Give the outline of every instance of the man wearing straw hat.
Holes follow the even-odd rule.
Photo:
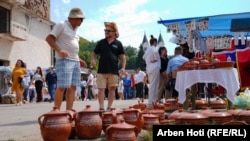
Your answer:
[[[60,109],[64,94],[66,89],[66,109],[68,110],[73,109],[73,104],[75,96],[76,87],[80,87],[80,80],[81,76],[80,63],[82,67],[86,67],[86,63],[83,60],[79,59],[78,53],[79,51],[79,36],[77,33],[78,28],[82,23],[85,17],[83,13],[80,8],[72,8],[68,16],[68,20],[66,20],[55,25],[50,33],[46,39],[51,48],[55,50],[56,63],[55,67],[57,76],[57,87],[55,93],[55,98],[54,105]]]
[[[104,111],[104,96],[105,88],[107,87],[109,92],[108,96],[108,100],[107,111],[109,111],[112,105],[115,95],[115,89],[116,89],[118,85],[119,72],[118,61],[120,57],[121,62],[120,73],[125,73],[126,59],[124,49],[122,43],[118,40],[117,39],[119,36],[118,27],[117,29],[116,23],[112,22],[104,22],[105,28],[104,30],[105,34],[105,38],[101,40],[97,43],[96,47],[93,52],[91,58],[91,65],[94,66],[96,65],[96,58],[98,54],[100,56],[98,69],[97,74],[97,78],[98,96],[99,106],[101,111]]]

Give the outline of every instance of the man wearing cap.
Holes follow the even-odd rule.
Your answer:
[[[98,54],[100,56],[99,60],[99,64],[97,74],[97,79],[98,95],[99,107],[100,105],[100,110],[104,110],[104,96],[105,88],[107,87],[109,92],[108,99],[107,111],[109,111],[112,105],[115,95],[115,89],[116,89],[118,85],[119,72],[118,61],[120,57],[121,68],[120,66],[120,71],[122,74],[125,73],[126,59],[124,49],[122,43],[118,40],[117,39],[119,36],[118,27],[117,29],[116,23],[112,22],[104,22],[105,28],[104,30],[105,34],[105,38],[99,41],[98,42],[95,49],[94,50],[91,57],[91,65],[94,66],[96,65],[96,58]]]
[[[77,8],[71,9],[67,20],[60,22],[55,25],[50,33],[46,38],[47,42],[50,46],[55,51],[56,63],[55,67],[57,76],[57,88],[55,94],[55,98],[54,105],[60,109],[63,98],[64,92],[66,89],[66,109],[73,109],[73,104],[75,96],[76,87],[80,86],[80,77],[81,79],[80,70],[80,63],[82,67],[86,67],[86,63],[78,57],[79,47],[79,35],[77,34],[77,30],[85,18],[81,9]]]

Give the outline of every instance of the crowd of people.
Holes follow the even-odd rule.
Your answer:
[[[18,106],[24,104],[28,102],[42,102],[46,99],[43,98],[47,91],[49,95],[49,101],[52,102],[54,101],[54,94],[56,87],[57,80],[57,76],[55,72],[53,67],[50,67],[49,70],[44,72],[40,66],[37,67],[35,71],[29,70],[27,68],[26,63],[25,63],[20,59],[18,59],[13,70],[12,71],[11,76],[10,76],[12,84],[11,88],[11,92],[16,94],[16,105]],[[29,77],[28,81],[28,86],[23,87],[21,82],[25,77]]]
[[[176,47],[174,58],[168,59],[166,47],[162,46],[158,47],[157,39],[151,36],[150,42],[150,46],[147,48],[143,57],[146,63],[146,72],[143,72],[139,67],[133,72],[126,71],[126,60],[124,48],[121,41],[118,39],[119,35],[118,28],[115,22],[104,22],[104,38],[99,40],[94,50],[91,55],[90,67],[93,68],[98,64],[96,74],[92,73],[92,69],[88,69],[88,77],[84,79],[81,75],[81,67],[86,68],[87,66],[86,61],[79,59],[79,36],[77,33],[78,28],[83,22],[85,17],[80,8],[74,8],[70,10],[67,20],[57,23],[46,38],[46,41],[55,52],[56,63],[55,68],[56,72],[54,72],[54,68],[49,68],[49,72],[43,76],[41,67],[38,67],[31,79],[31,84],[34,84],[36,93],[36,102],[41,102],[43,99],[42,89],[46,83],[50,96],[50,102],[54,102],[54,105],[60,109],[62,101],[66,99],[66,109],[68,110],[73,109],[73,105],[78,88],[80,88],[80,98],[83,100],[98,100],[99,106],[99,110],[109,111],[112,106],[114,99],[126,100],[129,99],[138,98],[142,100],[146,98],[148,99],[148,108],[152,108],[152,103],[156,101],[160,101],[163,97],[168,98],[178,98],[178,93],[174,88],[177,68],[189,59],[183,56],[182,55],[182,47]],[[23,93],[25,93],[23,98],[26,102],[27,93],[21,85],[17,78],[27,76],[29,75],[22,60],[18,60],[13,72],[13,82],[12,91],[15,91],[17,96],[17,105],[21,105],[22,102],[21,98]],[[105,109],[104,99],[109,99]]]

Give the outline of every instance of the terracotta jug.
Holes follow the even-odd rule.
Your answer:
[[[38,122],[40,126],[40,129],[42,137],[44,141],[67,141],[71,133],[72,128],[72,124],[73,118],[69,112],[64,112],[60,111],[57,107],[53,107],[53,110],[38,117]]]
[[[177,109],[179,110],[175,111],[170,114],[169,113],[168,119],[174,119],[174,120],[178,118],[180,116],[187,113],[186,111],[183,111],[183,109]]]
[[[211,123],[214,124],[221,124],[232,120],[232,114],[229,113],[225,111],[215,111],[217,112],[212,112],[206,115],[208,116]]]
[[[156,109],[164,110],[165,109],[165,105],[161,102],[158,101],[154,102],[153,103],[153,108]]]
[[[142,111],[146,109],[147,105],[145,104],[143,99],[140,101],[139,99],[138,104],[133,105],[133,108],[136,109],[140,109]]]
[[[207,124],[209,120],[208,121],[208,116],[205,115],[198,112],[188,112],[190,113],[183,114],[176,118],[175,120],[177,124],[182,124],[186,125],[184,124],[199,125],[203,125]]]
[[[247,110],[243,110],[238,113],[237,114],[237,118],[238,120],[248,122],[246,123],[250,124],[250,109],[245,109]]]
[[[173,98],[168,98],[170,99],[166,99],[165,104],[165,110],[169,111],[176,110],[177,110],[179,105],[178,100]]]
[[[103,126],[102,128],[105,133],[106,129],[109,125],[118,123],[117,117],[121,117],[122,115],[119,114],[122,114],[118,112],[118,115],[121,115],[119,116],[117,116],[117,113],[115,108],[111,108],[111,110],[107,112],[103,112],[102,114],[102,118]],[[119,118],[121,119],[123,118]]]
[[[139,132],[140,132],[142,127],[144,123],[144,119],[143,119],[141,110],[137,109],[135,109],[131,107],[132,108],[126,109],[124,109],[123,112],[123,116],[126,123],[134,125],[137,127]]]
[[[102,130],[102,120],[100,115],[100,111],[94,110],[92,109],[90,105],[86,105],[86,108],[82,111],[76,112],[74,115],[76,131],[78,137],[82,139],[95,139],[100,137]]]
[[[152,130],[153,126],[153,125],[157,125],[160,124],[159,116],[149,113],[147,114],[143,114],[144,122],[143,127],[141,127],[145,130],[150,130],[148,131]]]
[[[226,109],[226,103],[223,99],[217,98],[216,99],[211,101],[210,103],[210,107],[213,109]]]
[[[112,124],[108,127],[107,128],[105,133],[106,135],[106,139],[109,141],[137,141],[137,137],[138,133],[139,133],[138,128],[137,129],[134,125],[128,124],[123,120],[122,119],[120,123]]]
[[[203,109],[204,107],[208,107],[208,102],[205,100],[203,100],[199,98],[195,100],[195,103],[196,109]]]
[[[148,110],[144,110],[143,113],[144,114],[148,114],[149,113],[155,115],[157,115],[158,116],[160,121],[165,119],[166,115],[167,116],[165,111],[162,109],[146,109]]]

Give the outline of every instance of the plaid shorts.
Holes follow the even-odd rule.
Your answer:
[[[81,76],[80,71],[80,62],[78,61],[66,59],[57,59],[56,62],[55,69],[56,67],[57,81],[57,87],[62,88],[68,88],[72,85],[78,87],[80,87],[80,80]]]

